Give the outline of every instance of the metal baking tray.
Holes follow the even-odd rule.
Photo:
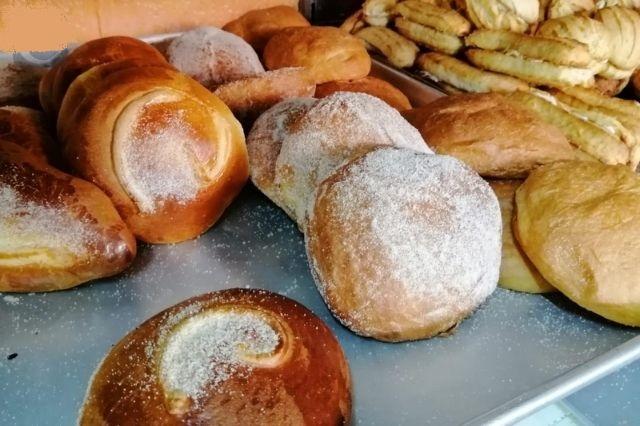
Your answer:
[[[254,287],[272,290],[301,302],[321,317],[337,335],[349,360],[353,381],[354,423],[366,425],[463,424],[510,423],[640,358],[640,331],[610,323],[579,308],[560,295],[529,295],[498,289],[476,313],[460,325],[453,335],[415,342],[392,344],[359,337],[345,329],[332,317],[316,289],[308,267],[302,234],[282,211],[249,184],[215,227],[196,240],[174,245],[154,246],[141,244],[135,262],[127,272],[114,278],[96,281],[71,290],[45,294],[0,294],[0,425],[74,424],[92,372],[110,347],[141,322],[160,311],[187,298],[207,292],[234,287]],[[416,107],[443,94],[383,64],[375,62],[374,74],[389,80],[406,92]]]

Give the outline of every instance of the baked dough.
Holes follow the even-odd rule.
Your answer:
[[[640,326],[640,288],[638,281],[640,273],[640,177],[627,168],[620,166],[610,166],[594,162],[564,162],[543,166],[532,173],[516,193],[517,218],[514,227],[517,238],[528,257],[547,281],[577,304],[608,319],[625,325]]]
[[[448,331],[473,312],[494,291],[499,276],[502,225],[499,205],[491,188],[474,172],[458,160],[448,156],[432,155],[399,148],[379,148],[346,164],[320,184],[305,239],[312,273],[323,298],[336,317],[355,333],[385,341],[400,341],[427,338]]]
[[[390,106],[400,111],[408,110],[412,107],[406,95],[401,91],[390,83],[372,76],[368,76],[361,79],[329,82],[316,86],[315,98],[323,98],[339,91],[365,93],[374,96],[384,101]]]

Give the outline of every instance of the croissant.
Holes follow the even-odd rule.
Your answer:
[[[224,103],[194,80],[166,66],[129,66],[121,61],[94,67],[77,78],[70,86],[63,102],[58,119],[58,135],[62,142],[63,155],[71,167],[82,177],[94,183],[108,194],[133,233],[141,240],[152,243],[172,243],[194,238],[214,224],[241,189],[248,177],[248,159],[241,126]]]

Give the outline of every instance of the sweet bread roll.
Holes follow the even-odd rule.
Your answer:
[[[384,101],[390,106],[400,111],[410,109],[411,105],[406,95],[401,91],[391,84],[383,80],[370,76],[361,79],[341,81],[335,81],[322,84],[316,87],[315,98],[324,98],[336,92],[352,92],[365,93],[376,97]]]
[[[230,289],[195,297],[165,310],[137,327],[112,348],[93,376],[79,418],[79,425],[153,424],[282,425],[341,425],[351,423],[351,389],[348,365],[338,341],[324,323],[310,311],[293,300],[263,290]]]
[[[274,180],[267,182],[267,187],[276,188],[278,200],[296,221],[299,227],[304,231],[309,209],[312,205],[316,187],[337,168],[349,160],[380,146],[392,146],[405,148],[424,153],[431,152],[417,130],[413,127],[395,110],[378,98],[360,93],[339,92],[318,100],[314,104],[301,110],[295,120],[287,120],[287,108],[282,115],[269,114],[269,121],[275,120],[278,130],[271,135],[282,141],[270,141],[267,146],[278,149],[278,153],[271,151],[261,154],[265,157],[251,158],[251,164],[264,170],[263,175],[272,176]],[[253,133],[260,128],[254,128],[248,136],[248,145],[259,143],[261,136]]]
[[[135,235],[142,240],[153,243],[172,243],[196,237],[213,225],[244,185],[248,174],[247,157],[242,128],[225,104],[194,80],[169,68],[152,66],[119,68],[117,62],[92,68],[75,80],[69,89],[65,101],[74,99],[74,104],[61,110],[58,127],[66,161],[80,176],[94,183],[107,193]]]
[[[286,100],[274,106],[260,116],[255,122],[247,138],[247,148],[249,157],[250,173],[251,179],[255,186],[284,211],[295,221],[295,213],[288,205],[280,194],[275,175],[278,159],[284,138],[288,136],[289,129],[295,128],[297,122],[317,101],[312,98],[296,98]]]
[[[395,12],[394,9],[399,0],[365,0],[362,7],[364,21],[372,26],[386,27],[389,22],[391,17]]]
[[[268,71],[255,77],[248,77],[223,84],[217,87],[214,92],[231,110],[238,119],[252,121],[269,108],[286,99],[313,96],[316,88],[315,83],[305,68],[284,68],[272,71]]]
[[[0,107],[0,143],[4,141],[14,143],[24,148],[36,157],[48,163],[54,164],[59,161],[56,148],[55,143],[47,131],[46,127],[44,114],[40,111],[28,108],[15,106]]]
[[[473,312],[495,289],[499,274],[502,224],[498,202],[489,185],[462,163],[452,157],[426,154],[404,149],[379,148],[344,165],[320,184],[305,237],[310,266],[317,285],[325,301],[336,317],[355,333],[385,341],[400,341],[426,338],[448,331]]]
[[[263,57],[266,67],[271,70],[289,67],[306,67],[316,84],[336,80],[343,80],[361,78],[369,74],[371,64],[371,60],[362,42],[357,38],[337,28],[329,27],[297,27],[283,29],[270,39],[264,49]]]
[[[11,142],[0,140],[0,292],[27,292],[60,290],[76,286],[87,281],[117,274],[126,268],[134,259],[136,252],[136,242],[107,196],[92,184],[63,173],[47,164],[38,156]]]
[[[530,293],[546,293],[556,291],[540,274],[523,251],[514,236],[512,229],[512,224],[514,216],[514,199],[517,188],[522,184],[522,180],[492,180],[488,182],[494,191],[498,199],[502,216],[502,256],[500,269],[499,286],[511,290]]]
[[[436,153],[451,155],[461,160],[482,176],[497,178],[515,178],[526,177],[530,171],[543,164],[575,158],[570,144],[558,128],[546,123],[531,112],[509,101],[503,96],[497,93],[485,93],[442,97],[423,107],[407,111],[402,115],[420,131],[424,139]]]
[[[250,45],[237,35],[212,27],[202,27],[184,33],[172,40],[167,49],[167,55],[169,62],[179,70],[193,78],[212,91],[217,85],[242,78],[251,77],[263,73],[264,69],[257,54]]]
[[[310,25],[303,15],[294,8],[286,6],[275,6],[275,7],[250,11],[243,15],[239,18],[226,24],[222,29],[237,35],[242,38],[254,48],[259,53],[261,53],[269,39],[281,29],[289,27],[305,27]]]
[[[456,0],[460,7],[474,24],[477,28],[500,29],[523,33],[528,29],[530,25],[536,23],[539,19],[539,0],[533,0]]]
[[[637,282],[640,272],[640,178],[626,167],[605,165],[594,162],[562,162],[541,167],[532,173],[516,193],[517,218],[514,227],[517,239],[528,257],[548,282],[579,305],[606,318],[625,325],[640,326],[640,287]]]
[[[413,66],[420,48],[411,40],[386,27],[367,27],[356,32],[355,36],[365,41],[367,49],[381,53],[394,66],[398,68],[404,68]]]
[[[114,36],[90,41],[76,48],[65,58],[51,69],[41,83],[39,92],[42,108],[52,117],[56,116],[62,103],[66,91],[75,78],[92,67],[98,65],[125,59],[136,59],[143,60],[156,65],[166,64],[164,57],[154,48],[150,45],[137,39],[119,36]]]
[[[40,81],[49,69],[40,65],[34,64],[15,62],[11,59],[0,59],[0,105],[18,105],[39,108],[39,104],[38,89]]]

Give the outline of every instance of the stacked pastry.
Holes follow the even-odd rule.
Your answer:
[[[365,94],[338,92],[321,99],[300,98],[283,102],[270,109],[257,120],[248,137],[251,177],[255,185],[292,217],[304,233],[310,266],[320,293],[336,317],[354,332],[386,341],[398,341],[425,338],[445,332],[460,322],[482,303],[495,287],[499,272],[501,219],[497,200],[488,185],[473,171],[452,157],[433,155],[416,129],[403,119],[398,112],[380,100]]]

